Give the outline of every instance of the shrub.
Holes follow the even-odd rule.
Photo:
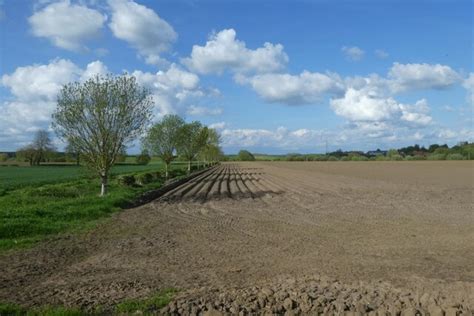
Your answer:
[[[147,165],[151,160],[151,158],[147,151],[143,151],[142,153],[136,156],[136,163],[140,165]]]
[[[445,160],[446,158],[446,154],[436,153],[437,154],[432,154],[428,156],[427,155],[427,160]]]
[[[426,157],[422,155],[416,155],[412,156],[413,158],[413,160],[426,160]]]
[[[452,153],[454,154],[450,154],[446,156],[446,160],[463,160],[465,159],[463,155],[458,153]]]
[[[330,161],[338,161],[338,159],[334,156],[329,156],[327,160]]]
[[[79,192],[73,187],[67,186],[63,184],[61,185],[50,185],[40,186],[39,188],[31,190],[31,194],[35,196],[39,196],[57,198],[74,198],[79,196]]]
[[[8,160],[8,155],[5,153],[0,153],[0,162],[4,162]]]
[[[136,181],[135,176],[133,175],[119,175],[117,178],[117,180],[120,185],[127,186],[131,186],[135,185]]]
[[[379,155],[375,157],[375,160],[378,161],[386,161],[390,160],[389,158],[382,155]]]
[[[299,154],[289,154],[286,156],[286,160],[289,161],[304,161],[305,159],[305,157],[303,155]]]
[[[255,156],[254,158],[253,154],[246,150],[240,150],[237,157],[239,161],[255,161]]]
[[[150,172],[151,176],[152,174],[153,180],[157,180],[161,178],[161,173],[158,171],[154,171],[156,172]]]
[[[351,161],[351,158],[347,156],[342,156],[344,157],[341,157],[340,161]]]
[[[141,173],[143,174],[139,174],[136,176],[136,180],[137,184],[141,185],[145,185],[150,183],[153,182],[154,179],[152,174],[150,173]]]
[[[397,154],[394,154],[390,156],[390,160],[395,161],[399,161],[403,160],[403,157],[401,155]]]
[[[390,157],[391,159],[392,156],[399,155],[399,153],[397,149],[390,149],[389,151],[388,149],[387,156],[388,157]]]
[[[353,161],[368,161],[369,159],[367,157],[363,156],[354,156],[350,159]]]

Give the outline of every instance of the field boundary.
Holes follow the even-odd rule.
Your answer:
[[[194,172],[187,176],[173,181],[167,184],[158,189],[148,191],[144,193],[136,199],[122,208],[127,209],[138,207],[151,202],[159,198],[166,193],[187,182],[207,172],[214,170],[218,165],[213,166],[199,171]]]

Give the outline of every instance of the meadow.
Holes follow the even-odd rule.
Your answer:
[[[90,228],[97,224],[100,220],[121,209],[145,192],[161,187],[165,181],[163,176],[156,177],[152,182],[141,185],[122,185],[117,179],[119,175],[138,175],[147,172],[160,172],[164,169],[162,163],[155,161],[149,165],[123,164],[115,165],[111,173],[111,180],[109,186],[109,194],[105,197],[99,197],[100,184],[95,175],[82,166],[64,165],[48,165],[35,167],[17,166],[0,166],[0,251],[15,248],[27,246],[54,234]],[[171,177],[177,177],[185,174],[185,168],[183,164],[178,163],[171,166]]]
[[[58,164],[56,165],[48,165],[28,167],[26,166],[0,166],[0,191],[13,189],[31,185],[40,185],[56,183],[80,179],[81,178],[93,178],[95,175],[85,168],[81,166],[62,164]],[[111,174],[112,176],[122,174],[128,173],[161,170],[164,166],[159,162],[155,162],[152,164],[147,165],[125,164],[119,164],[113,167]]]

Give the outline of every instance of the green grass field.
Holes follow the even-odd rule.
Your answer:
[[[133,174],[151,171],[162,171],[164,166],[160,163],[153,163],[148,165],[137,165],[127,164],[114,166],[109,184],[109,194],[104,197],[99,197],[100,184],[98,179],[83,167],[71,166],[10,167],[0,167],[0,251],[20,247],[27,246],[48,236],[62,232],[86,229],[95,225],[97,221],[121,209],[146,191],[156,189],[163,185],[165,180],[162,176],[150,183],[142,186],[125,186],[118,183],[116,176],[120,174]],[[171,176],[175,177],[185,175],[185,164],[179,162],[172,165]]]
[[[94,177],[95,175],[82,166],[66,165],[46,165],[31,167],[27,166],[23,167],[13,166],[0,166],[0,190],[8,190],[22,187],[26,185],[39,185],[55,183],[87,178]],[[159,162],[147,165],[137,165],[127,164],[117,165],[113,167],[111,174],[115,175],[127,173],[147,171],[149,170],[158,171],[163,168],[163,164]]]

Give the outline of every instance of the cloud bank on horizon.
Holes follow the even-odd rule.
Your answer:
[[[366,40],[366,24],[353,25],[357,32],[344,36],[346,29],[315,23],[314,32],[334,31],[334,37],[315,38],[314,43],[309,43],[308,31],[296,23],[291,35],[282,30],[288,25],[268,24],[278,30],[271,34],[258,20],[233,18],[235,25],[222,26],[221,14],[230,4],[197,3],[192,6],[186,2],[155,3],[151,1],[113,0],[106,1],[38,0],[33,3],[5,1],[0,9],[1,14],[0,24],[8,43],[2,50],[2,61],[0,77],[0,150],[14,150],[30,141],[35,130],[49,128],[57,94],[63,85],[72,81],[83,81],[98,74],[127,72],[136,77],[138,82],[150,90],[155,101],[155,119],[171,113],[183,114],[188,120],[199,119],[217,129],[222,134],[224,151],[231,152],[243,148],[261,152],[321,152],[324,144],[330,143],[332,149],[390,147],[415,144],[450,143],[473,139],[474,74],[472,67],[472,39],[457,36],[456,56],[449,57],[451,50],[437,39],[425,38],[426,53],[394,39],[403,38],[407,41],[424,41],[419,36],[433,31],[428,28],[415,32],[408,27],[392,35],[394,42],[389,46],[390,38]],[[449,14],[432,9],[444,17],[448,28],[440,36],[469,31],[469,14],[451,26]],[[323,3],[301,4],[296,5],[316,10],[323,9],[342,18],[353,10],[350,6],[329,8]],[[298,8],[293,12],[272,11],[275,20],[284,13],[290,19],[298,20]],[[450,7],[454,16],[471,3],[461,1]],[[265,10],[257,4],[244,3],[257,8],[251,12],[257,17]],[[310,11],[299,18],[308,23],[312,16]],[[182,16],[177,13],[184,7],[190,12]],[[432,56],[435,50],[444,52],[439,56]],[[198,16],[207,12],[206,22]],[[377,6],[378,2],[369,2],[364,5]],[[468,47],[467,51],[459,51],[459,46]]]

